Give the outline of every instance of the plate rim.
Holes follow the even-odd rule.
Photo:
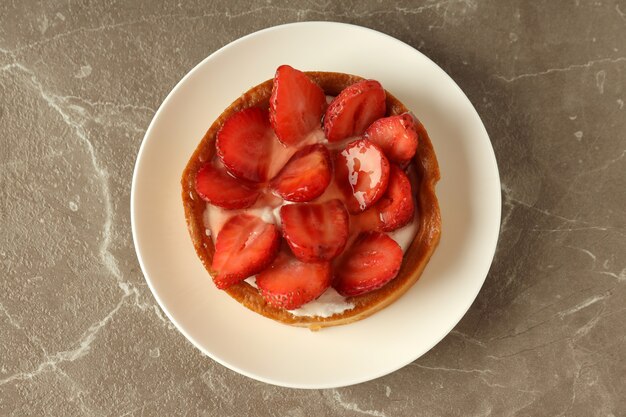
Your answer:
[[[467,313],[476,300],[492,267],[501,230],[502,202],[501,195],[496,208],[494,200],[494,208],[497,213],[498,226],[485,253],[489,253],[489,267],[482,277],[481,282],[474,294],[463,312],[439,338],[435,338],[424,351],[410,356],[408,361],[389,367],[381,367],[382,371],[371,373],[368,377],[354,378],[345,378],[339,383],[316,384],[296,383],[288,382],[250,372],[238,366],[228,362],[211,353],[181,326],[165,306],[163,301],[154,287],[152,280],[146,272],[145,260],[137,243],[138,235],[136,216],[137,180],[147,144],[161,113],[179,89],[208,61],[221,54],[227,49],[234,47],[250,38],[272,31],[288,29],[295,26],[334,26],[343,27],[349,30],[363,30],[384,38],[420,55],[432,64],[436,70],[442,73],[458,91],[470,107],[480,124],[480,128],[487,141],[490,151],[488,156],[495,175],[499,189],[501,189],[501,179],[493,144],[481,117],[472,102],[452,77],[435,62],[417,49],[399,39],[380,31],[355,24],[332,21],[307,21],[289,23],[271,26],[255,31],[231,41],[213,52],[199,62],[182,77],[169,92],[156,111],[143,137],[134,163],[130,194],[130,209],[132,241],[142,274],[161,310],[174,325],[176,329],[183,334],[188,341],[205,355],[223,366],[249,378],[266,383],[281,387],[301,389],[325,389],[345,387],[373,380],[392,373],[406,366],[428,352],[437,345],[454,329]]]

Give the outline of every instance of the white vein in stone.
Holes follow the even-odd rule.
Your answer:
[[[479,340],[469,336],[464,333],[461,332],[456,330],[451,330],[450,335],[456,336],[464,340],[481,347],[486,347],[485,343],[484,343]]]
[[[512,189],[503,183],[500,188],[504,191],[505,202],[504,200],[505,205],[512,207],[516,204],[527,208],[540,213],[546,216],[556,218],[564,221],[570,223],[578,223],[583,221],[574,219],[570,219],[550,212],[550,211],[538,208],[525,202],[512,197]],[[505,221],[501,222],[505,225],[508,220],[509,215],[505,217]]]
[[[349,411],[353,411],[361,414],[368,415],[376,417],[387,417],[385,413],[380,411],[374,410],[365,410],[361,409],[357,403],[355,403],[344,401],[340,393],[336,389],[332,389],[333,397],[340,406],[345,409]]]
[[[594,267],[597,259],[597,257],[592,252],[586,249],[582,248],[575,247],[571,246],[567,246],[567,247],[578,250],[584,253],[590,257],[593,261],[593,262]]]
[[[5,65],[1,67],[0,66],[0,71],[4,72],[6,71],[10,71],[11,69],[18,68],[19,66],[19,64],[13,63]]]
[[[64,362],[72,362],[84,356],[89,352],[91,344],[95,339],[98,332],[109,323],[109,322],[121,307],[128,296],[124,295],[112,311],[107,314],[104,318],[90,326],[83,334],[73,349],[56,353],[53,355],[46,355],[44,361],[39,364],[37,368],[30,372],[22,372],[13,375],[0,381],[0,386],[16,380],[32,379],[45,371],[56,369],[57,364]]]
[[[581,227],[559,228],[553,228],[555,229],[547,228],[533,228],[528,230],[535,232],[564,232],[581,231],[590,230],[607,231],[612,229],[611,227],[597,226],[590,226],[586,227]]]
[[[616,3],[615,9],[619,16],[624,20],[626,20],[626,13],[621,10],[618,3],[617,5]]]
[[[475,373],[483,375],[493,374],[493,371],[488,369],[484,370],[476,369],[461,369],[457,368],[437,367],[431,367],[414,363],[409,365],[424,369],[438,371],[452,372],[465,373]]]
[[[157,111],[152,108],[147,106],[142,105],[138,105],[126,103],[117,103],[106,101],[91,101],[85,98],[71,95],[66,96],[57,96],[65,101],[74,100],[82,102],[92,107],[110,107],[116,109],[126,110],[145,111],[150,113],[154,113]]]
[[[22,330],[22,328],[19,322],[14,319],[7,310],[1,302],[0,304],[0,310],[7,318],[10,324],[14,327],[20,330]]]
[[[492,355],[488,355],[487,357],[495,360],[503,360],[517,356],[524,353],[534,351],[538,349],[542,348],[570,339],[569,337],[562,337],[554,340],[551,340],[547,342],[527,348],[522,349],[513,353],[499,356]]]
[[[554,218],[573,225],[583,225],[582,227],[536,228],[528,229],[529,231],[538,232],[565,232],[586,230],[613,231],[619,234],[624,234],[612,227],[606,226],[589,225],[589,223],[579,219],[571,219],[551,212],[547,210],[538,208],[523,201],[514,198],[511,195],[512,190],[506,185],[502,183],[501,187],[504,192],[504,200],[503,204],[512,208],[516,204],[537,212],[548,217]],[[511,212],[509,212],[503,219],[501,227],[504,231],[504,226],[508,223]],[[624,157],[626,150],[622,155],[606,163],[609,165],[616,162]]]
[[[611,159],[607,161],[601,166],[585,172],[585,174],[597,172],[597,171],[601,171],[606,169],[612,165],[624,159],[626,155],[626,149],[624,150],[623,150],[621,154],[616,157]]]
[[[610,276],[616,279],[621,282],[622,282],[626,281],[626,268],[624,268],[618,273],[607,271],[592,271],[598,274]]]
[[[577,330],[573,339],[578,339],[582,337],[587,335],[598,323],[602,317],[604,311],[604,307],[602,307],[598,310],[597,314],[584,325]]]
[[[577,69],[587,69],[597,64],[608,63],[617,63],[626,61],[626,57],[620,57],[616,58],[606,58],[595,60],[593,60],[583,64],[574,64],[567,67],[561,68],[551,68],[543,71],[532,73],[525,73],[514,76],[508,78],[500,75],[496,75],[496,77],[508,83],[510,83],[521,79],[537,77],[550,74],[557,73],[561,73],[566,72]]]
[[[597,274],[605,275],[610,276],[616,279],[621,282],[626,280],[626,268],[623,269],[618,273],[610,271],[600,271],[596,269],[597,261],[597,257],[593,253],[586,249],[572,246],[565,246],[582,252],[592,258],[592,263],[591,272]],[[608,267],[608,259],[606,259],[603,264],[603,266],[606,270]]]
[[[575,313],[588,307],[594,304],[611,296],[611,292],[607,292],[600,295],[596,295],[591,297],[576,305],[566,310],[559,312],[558,315],[562,318]]]
[[[604,84],[606,80],[606,72],[605,70],[601,70],[596,73],[596,85],[601,95],[602,94],[604,93]]]
[[[157,305],[152,305],[154,313],[163,323],[165,325],[170,329],[174,329],[175,327],[169,319],[163,315],[160,309]]]

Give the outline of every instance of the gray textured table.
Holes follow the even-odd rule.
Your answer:
[[[157,415],[282,416],[625,416],[626,412],[626,52],[626,3],[581,1],[510,2],[478,1],[403,2],[392,7],[381,2],[307,2],[297,6],[285,1],[164,4],[153,2],[15,2],[0,2],[0,410],[1,416],[153,416]],[[497,155],[502,180],[503,218],[498,252],[485,285],[473,307],[452,333],[421,359],[386,377],[344,389],[303,391],[279,388],[245,378],[205,358],[165,319],[144,282],[132,246],[129,216],[129,193],[134,160],[147,125],[164,97],[185,73],[214,50],[243,35],[268,26],[300,20],[335,20],[359,24],[385,32],[418,48],[445,69],[465,91],[483,118]]]

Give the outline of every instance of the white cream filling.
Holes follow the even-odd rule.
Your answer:
[[[297,309],[288,311],[295,316],[320,317],[324,318],[332,316],[354,308],[353,304],[347,302],[345,297],[341,296],[334,288],[329,287],[319,298],[303,305]]]

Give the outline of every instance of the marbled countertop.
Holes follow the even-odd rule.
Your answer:
[[[561,1],[521,2],[457,0],[430,2],[332,2],[245,1],[183,2],[42,2],[0,2],[0,364],[0,416],[150,416],[163,415],[268,416],[625,416],[626,410],[626,3],[622,1]],[[371,382],[334,390],[293,390],[267,385],[236,374],[202,355],[166,319],[146,286],[133,249],[129,216],[129,195],[134,161],[145,131],[162,99],[185,73],[214,50],[248,33],[277,24],[304,20],[336,20],[367,26],[397,37],[428,55],[454,78],[477,108],[489,132],[498,159],[502,181],[503,219],[498,250],[486,283],[468,314],[439,345],[407,367]]]

